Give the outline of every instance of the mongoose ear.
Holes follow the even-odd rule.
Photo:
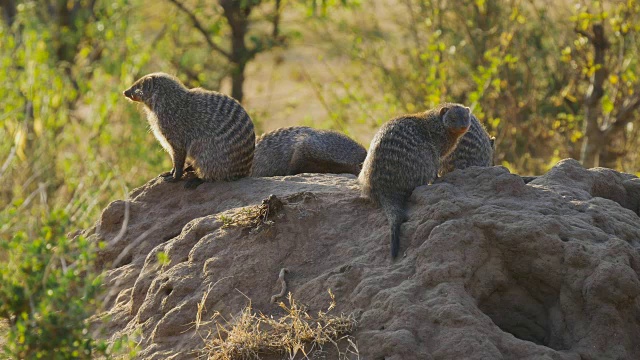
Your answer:
[[[439,116],[440,114],[440,117],[444,116],[449,109],[449,107],[443,107],[440,111]]]

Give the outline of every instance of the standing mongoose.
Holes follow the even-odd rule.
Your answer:
[[[350,173],[358,176],[367,153],[365,148],[344,134],[333,131],[315,129],[303,126],[283,128],[264,134],[257,139],[253,164],[251,173],[253,177],[263,177],[292,175],[302,173]]]
[[[460,138],[470,127],[470,109],[457,104],[444,104],[422,113],[398,117],[384,124],[374,136],[358,180],[362,187],[362,194],[381,206],[387,217],[391,228],[391,249],[392,257],[396,258],[399,248],[400,228],[406,217],[406,203],[414,188],[431,183],[437,176],[440,161],[454,149]]]
[[[493,166],[494,146],[494,139],[491,138],[483,126],[473,114],[470,115],[471,123],[469,129],[459,142],[455,149],[447,156],[443,158],[438,173],[440,177],[456,169],[463,169],[472,166],[488,167]],[[446,106],[450,106],[455,104],[442,104]]]
[[[199,88],[187,89],[176,77],[163,73],[151,73],[136,81],[124,94],[130,100],[143,103],[149,124],[155,136],[172,158],[173,166],[172,172],[161,174],[167,182],[175,182],[182,178],[186,161],[194,169],[198,178],[187,181],[185,188],[194,188],[204,181],[233,180],[249,175],[254,155],[255,139],[254,127],[251,119],[242,106],[235,99],[220,93]]]

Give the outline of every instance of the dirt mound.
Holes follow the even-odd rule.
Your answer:
[[[183,190],[183,183],[169,184],[156,179],[131,193],[131,200],[111,203],[89,234],[108,243],[100,257],[110,293],[106,301],[108,335],[138,334],[141,358],[170,359],[194,358],[204,346],[203,334],[217,331],[213,322],[195,329],[198,308],[207,319],[217,312],[228,321],[250,303],[254,311],[278,317],[283,310],[269,300],[282,289],[277,275],[285,267],[288,289],[296,300],[307,305],[311,312],[327,309],[330,288],[337,302],[335,312],[353,315],[358,323],[353,334],[362,359],[640,359],[640,229],[640,178],[606,169],[584,170],[575,160],[564,160],[548,173],[527,185],[502,167],[468,169],[450,173],[432,185],[416,188],[409,202],[409,219],[402,227],[401,255],[395,262],[390,258],[389,229],[383,212],[360,198],[355,176],[309,174],[265,179],[249,178],[231,183],[206,183],[194,190]],[[268,215],[262,201],[274,193],[281,203]]]

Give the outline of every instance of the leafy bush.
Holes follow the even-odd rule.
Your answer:
[[[81,236],[72,241],[64,234],[87,226],[106,203],[127,190],[128,183],[147,176],[148,169],[162,162],[161,152],[147,145],[146,123],[129,120],[127,115],[136,113],[135,107],[128,106],[121,95],[123,84],[132,81],[146,57],[141,55],[121,56],[139,46],[135,41],[117,42],[112,40],[129,32],[127,0],[90,2],[80,0],[54,3],[58,11],[74,11],[73,23],[68,25],[59,13],[55,16],[32,1],[3,2],[0,28],[0,107],[4,110],[0,117],[0,186],[0,314],[2,326],[2,353],[15,358],[86,358],[118,351],[125,341],[109,348],[89,331],[88,319],[99,305],[97,297],[102,280],[93,272],[94,246]],[[135,165],[136,172],[121,173],[121,168],[130,169]],[[5,8],[14,4],[13,17]],[[142,165],[136,156],[147,158]],[[121,78],[120,72],[129,74]]]
[[[95,340],[89,331],[87,319],[96,307],[95,297],[101,284],[101,278],[90,272],[95,255],[92,246],[84,237],[80,236],[74,241],[68,239],[65,233],[70,221],[68,214],[58,210],[47,214],[36,236],[31,238],[25,231],[19,231],[10,240],[0,240],[0,248],[8,257],[0,263],[0,315],[9,321],[8,343],[3,351],[15,358],[54,358],[58,359],[77,358],[89,358],[93,355],[106,353],[106,344]],[[16,213],[14,208],[2,212],[2,220]]]

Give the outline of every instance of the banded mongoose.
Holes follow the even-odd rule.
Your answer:
[[[252,177],[263,177],[292,175],[302,173],[350,173],[358,176],[367,153],[364,147],[345,135],[334,131],[320,130],[302,126],[283,128],[264,134],[257,139],[252,170]]]
[[[445,104],[422,113],[398,117],[384,124],[374,136],[358,180],[362,187],[362,194],[381,206],[387,217],[391,228],[391,252],[393,259],[398,255],[401,224],[406,220],[406,203],[414,188],[431,183],[436,179],[441,159],[449,154],[454,149],[460,138],[470,127],[470,108],[455,104]]]
[[[463,169],[472,166],[488,167],[494,165],[493,157],[494,155],[494,138],[491,138],[483,126],[472,113],[470,116],[471,123],[469,129],[461,139],[456,147],[448,156],[444,157],[440,165],[439,177],[456,169]],[[442,104],[446,106],[451,106],[455,104]]]
[[[204,181],[229,181],[249,176],[254,155],[255,137],[253,122],[239,102],[229,96],[200,88],[187,89],[176,77],[163,73],[153,73],[140,78],[123,94],[132,101],[143,103],[149,124],[155,136],[172,158],[173,168],[170,172],[161,174],[167,182],[175,182],[182,178],[186,161],[194,170],[198,178],[186,181],[185,188],[194,188]]]
[[[441,164],[438,175],[441,176],[456,169],[463,169],[472,166],[488,167],[494,165],[495,143],[495,137],[490,137],[484,128],[473,114],[471,116],[471,125],[467,133],[462,137],[457,146],[451,154],[444,158]],[[538,178],[538,176],[521,176],[522,180],[526,184]]]

